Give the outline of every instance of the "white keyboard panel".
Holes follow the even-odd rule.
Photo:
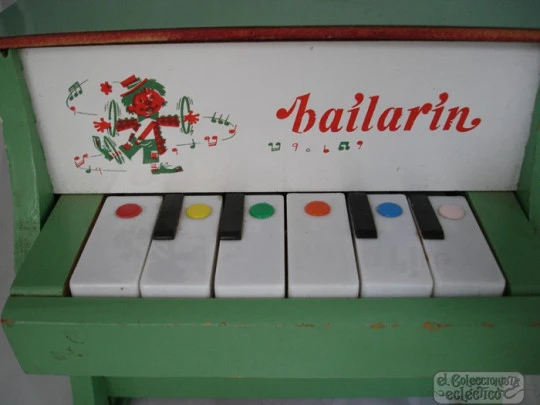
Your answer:
[[[178,229],[174,240],[156,240],[152,242],[140,283],[141,295],[145,297],[190,297],[207,298],[212,296],[212,280],[214,269],[214,260],[217,243],[217,235],[222,203],[222,196],[186,196],[184,199]],[[188,214],[193,207],[201,209],[203,218],[191,218]]]
[[[338,193],[300,193],[260,195],[244,195],[240,193],[222,195],[184,195],[107,197],[69,282],[72,296],[116,297],[245,298],[328,298],[498,296],[504,293],[505,279],[466,199],[459,196],[428,196],[417,194],[366,194],[360,192],[348,194]]]
[[[288,297],[359,297],[359,279],[344,194],[336,193],[334,194],[287,194],[287,201],[288,269]],[[313,216],[308,213],[308,204],[313,204]]]
[[[285,298],[285,212],[283,195],[247,195],[245,199],[243,221],[243,230],[241,240],[224,240],[220,242],[216,269],[215,286],[215,297],[253,298],[260,297]]]
[[[430,271],[406,197],[398,194],[380,195],[371,194],[368,198],[378,234],[376,238],[354,238],[360,271],[361,297],[430,297],[432,292],[433,283]]]
[[[502,296],[505,286],[505,280],[485,238],[465,198],[460,196],[451,197],[430,196],[429,199],[443,229],[445,236],[444,240],[423,240],[424,247],[429,261],[434,281],[434,297],[475,296]],[[446,208],[456,219],[447,218],[441,214],[441,208]]]
[[[154,196],[130,196],[128,197],[111,197],[107,198],[92,231],[70,280],[70,288],[73,296],[126,297],[139,297],[139,281],[150,244],[153,229],[162,198]]]

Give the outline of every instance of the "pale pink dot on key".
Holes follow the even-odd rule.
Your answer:
[[[453,204],[445,204],[441,206],[440,206],[438,210],[439,214],[444,218],[450,219],[453,220],[457,220],[462,219],[465,215],[465,210],[460,206]]]

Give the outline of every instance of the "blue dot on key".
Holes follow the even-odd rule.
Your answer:
[[[377,206],[377,212],[381,215],[385,217],[392,218],[399,217],[403,212],[403,210],[400,205],[390,202],[386,202]]]

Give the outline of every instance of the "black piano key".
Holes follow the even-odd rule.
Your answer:
[[[355,192],[353,193],[349,193],[347,197],[352,226],[356,238],[363,239],[373,239],[377,238],[377,230],[376,228],[372,210],[366,193]]]
[[[241,240],[242,236],[244,209],[244,193],[231,193],[225,195],[220,224],[219,229],[219,236],[220,240]]]
[[[444,240],[444,232],[435,212],[427,196],[422,194],[415,194],[408,197],[417,225],[420,230],[421,234],[424,239]]]
[[[166,194],[163,199],[154,228],[152,238],[154,240],[173,240],[176,234],[180,217],[184,195],[182,194]]]

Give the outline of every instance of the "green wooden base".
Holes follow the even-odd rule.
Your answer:
[[[450,299],[206,300],[172,299],[119,299],[10,297],[4,311],[4,329],[22,367],[28,373],[112,377],[108,386],[112,394],[119,396],[147,396],[152,395],[229,397],[246,396],[300,397],[304,396],[333,397],[430,395],[433,375],[440,371],[516,371],[526,374],[540,374],[540,297],[470,298]]]

